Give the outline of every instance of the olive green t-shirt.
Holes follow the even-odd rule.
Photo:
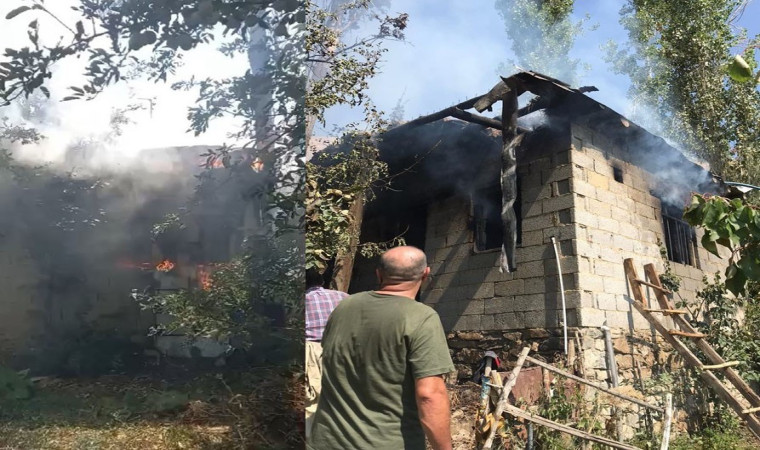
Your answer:
[[[365,292],[346,297],[332,312],[325,329],[323,339],[323,369],[322,388],[311,436],[306,448],[315,450],[374,449],[380,450],[425,449],[425,436],[419,420],[414,383],[415,379],[448,373],[454,370],[445,335],[439,316],[432,308],[405,297]]]

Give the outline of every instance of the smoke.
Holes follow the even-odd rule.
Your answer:
[[[46,82],[52,98],[34,95],[0,109],[0,132],[33,128],[43,138],[26,144],[0,138],[0,149],[7,150],[13,159],[7,160],[0,154],[0,271],[4,275],[4,296],[0,306],[0,358],[62,344],[62,339],[94,329],[115,336],[144,336],[156,318],[142,312],[129,297],[131,290],[156,284],[153,268],[164,256],[179,257],[178,246],[184,246],[182,260],[176,263],[186,271],[168,274],[182,281],[196,264],[230,258],[231,236],[236,236],[246,205],[240,187],[229,181],[214,194],[218,197],[198,205],[191,203],[199,183],[198,175],[224,180],[226,171],[204,172],[202,153],[225,144],[234,148],[238,143],[228,136],[239,129],[239,119],[224,118],[213,121],[208,131],[200,136],[188,131],[188,108],[195,106],[196,92],[174,91],[170,86],[136,78],[107,87],[97,98],[89,101],[62,101],[71,86],[81,85],[84,61],[73,59],[56,64],[53,77]],[[223,78],[244,73],[250,64],[244,54],[229,59],[215,49],[218,42],[200,47],[186,54],[175,78],[179,79]],[[11,20],[0,29],[0,38],[16,47],[20,36],[25,39],[27,20]],[[156,239],[153,226],[164,221],[168,213],[178,214],[185,229],[176,228]],[[40,18],[41,44],[54,43],[60,36],[52,19]],[[71,18],[65,1],[49,6],[58,9],[64,21]],[[0,6],[0,17],[4,17],[12,5]]]
[[[631,158],[631,163],[649,172],[652,176],[652,182],[651,193],[660,199],[665,205],[680,210],[684,208],[693,192],[715,194],[719,194],[719,186],[706,168],[689,159],[672,143],[652,134],[640,130],[625,136],[618,137],[626,147]]]

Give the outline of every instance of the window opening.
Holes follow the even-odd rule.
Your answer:
[[[617,167],[613,167],[613,176],[614,180],[620,183],[623,183],[623,172],[621,168]]]
[[[501,184],[494,184],[474,192],[472,201],[473,207],[473,226],[475,246],[475,251],[485,251],[501,248],[503,240],[504,226],[501,216],[502,202]],[[513,208],[515,212],[517,232],[517,243],[521,244],[521,196],[518,182],[518,190]]]
[[[675,208],[664,206],[662,212],[663,225],[666,250],[670,261],[686,265],[697,266],[696,261],[696,234],[694,228],[682,219],[682,211]]]

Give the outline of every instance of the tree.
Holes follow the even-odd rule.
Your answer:
[[[662,124],[660,132],[683,147],[685,151],[710,163],[713,170],[734,181],[757,182],[760,176],[755,169],[760,151],[760,94],[753,83],[743,82],[729,76],[727,69],[732,60],[732,47],[744,47],[743,56],[750,68],[755,68],[754,51],[758,38],[746,39],[746,30],[737,29],[733,23],[743,2],[733,0],[711,1],[705,0],[660,2],[652,0],[630,0],[621,11],[621,22],[628,31],[630,42],[630,50],[611,43],[608,50],[608,59],[616,72],[628,75],[631,80],[630,96],[642,109],[637,108],[642,119],[652,110],[656,119],[648,121],[651,125]]]
[[[684,213],[684,219],[692,225],[702,227],[705,232],[701,242],[704,248],[715,255],[721,257],[719,250],[721,247],[729,251],[728,266],[725,272],[725,285],[730,292],[738,296],[745,293],[749,281],[760,281],[760,212],[756,206],[750,205],[740,199],[729,200],[719,196],[706,196],[695,194],[692,198],[692,203]]]
[[[355,256],[360,247],[359,238],[364,208],[371,191],[386,171],[385,164],[377,160],[378,153],[376,139],[387,127],[387,122],[366,95],[369,80],[376,74],[381,56],[386,50],[382,45],[388,39],[402,39],[408,16],[403,14],[393,17],[375,15],[375,10],[382,10],[383,5],[362,0],[354,2],[330,1],[324,9],[311,2],[307,3],[308,10],[306,47],[310,72],[309,83],[305,101],[307,120],[307,138],[316,122],[324,123],[324,112],[331,107],[342,104],[363,108],[364,118],[347,127],[342,140],[346,153],[325,158],[320,164],[307,163],[306,222],[306,266],[324,271],[329,261],[336,262],[330,286],[341,291],[348,290]],[[349,44],[348,33],[364,20],[373,20],[378,29],[375,34],[361,37]]]
[[[516,61],[510,61],[510,65],[538,72],[560,79],[572,85],[577,85],[581,65],[580,59],[569,57],[576,38],[582,34],[584,21],[574,22],[571,17],[574,0],[523,0],[509,1],[497,0],[495,6],[504,21],[506,32],[512,44],[512,50],[516,57]],[[510,74],[514,69],[502,65],[499,70]]]

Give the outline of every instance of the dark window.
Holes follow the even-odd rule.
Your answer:
[[[617,167],[613,167],[613,174],[614,180],[620,183],[623,183],[623,172],[621,168]]]
[[[696,242],[696,234],[693,228],[689,224],[682,220],[682,213],[674,208],[668,208],[664,207],[662,212],[665,243],[669,260],[674,262],[692,266],[696,266],[695,250]]]
[[[476,191],[473,195],[473,226],[475,241],[475,250],[482,251],[501,248],[503,240],[503,236],[504,228],[501,216],[502,200],[501,186],[497,184]],[[517,231],[517,239],[518,245],[521,241],[521,197],[519,187],[514,205],[514,209],[516,217]]]

